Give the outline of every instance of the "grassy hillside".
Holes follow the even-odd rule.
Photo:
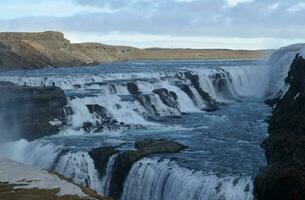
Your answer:
[[[248,50],[207,49],[163,49],[159,48],[141,49],[131,47],[106,45],[98,43],[72,43],[67,39],[65,38],[63,33],[48,31],[49,32],[28,33],[0,32],[0,68],[4,69],[13,69],[22,68],[26,69],[52,67],[90,65],[107,62],[118,62],[130,60],[163,59],[194,59],[217,58],[248,59],[255,59],[265,57],[270,55],[271,51],[267,50],[258,50],[254,51]]]

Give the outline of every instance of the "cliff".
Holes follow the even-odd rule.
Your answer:
[[[52,67],[76,66],[85,65],[92,65],[107,62],[118,62],[130,60],[164,59],[189,59],[212,58],[243,58],[252,59],[264,57],[269,55],[271,51],[256,51],[240,50],[236,51],[232,50],[216,49],[201,49],[196,50],[192,49],[161,49],[157,48],[145,49],[140,49],[132,47],[117,46],[113,46],[96,43],[80,43],[74,44],[65,38],[63,33],[48,31],[49,32],[28,33],[0,32],[0,68],[5,69],[26,69]]]
[[[50,135],[55,134],[59,131],[59,127],[64,123],[63,116],[63,110],[66,103],[66,98],[64,93],[59,87],[38,87],[18,86],[9,82],[0,82],[0,91],[1,95],[0,104],[0,127],[2,131],[0,133],[0,142],[11,140],[16,140],[22,138],[29,140],[33,140]]]
[[[255,181],[255,195],[258,200],[305,200],[305,114],[305,60],[304,54],[305,50],[304,49],[294,56],[294,59],[288,70],[288,74],[285,80],[286,90],[282,92],[282,95],[274,100],[274,110],[272,116],[269,120],[269,137],[264,141],[262,145],[265,150],[268,164],[262,171]]]

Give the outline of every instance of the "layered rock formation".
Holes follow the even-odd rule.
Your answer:
[[[66,104],[66,98],[64,93],[59,87],[38,87],[18,86],[9,82],[0,82],[0,91],[1,95],[0,104],[0,119],[1,137],[0,141],[13,140],[23,138],[30,140],[34,140],[38,138],[50,135],[55,134],[59,131],[59,127],[64,123],[64,119],[63,108]]]
[[[138,60],[153,59],[187,59],[210,58],[259,58],[268,55],[271,51],[245,51],[223,50],[201,50],[179,49],[140,49],[132,47],[117,46],[113,46],[96,43],[82,43],[74,44],[64,37],[64,33],[48,31],[49,32],[31,33],[22,33],[6,32],[0,33],[0,68],[7,69],[30,69],[35,68],[58,67],[69,66],[92,65],[107,62],[117,62],[138,59]]]
[[[269,137],[264,141],[262,145],[266,152],[266,156],[268,163],[267,167],[262,171],[255,181],[255,195],[258,200],[301,200],[305,199],[305,116],[305,59],[301,56],[302,52],[296,55],[292,64],[285,82],[287,90],[279,97],[272,101],[275,108],[272,116],[269,120]]]

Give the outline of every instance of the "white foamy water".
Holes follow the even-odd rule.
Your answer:
[[[198,200],[217,200],[221,199],[230,200],[252,200],[253,198],[252,194],[253,188],[251,177],[226,177],[220,178],[215,175],[205,175],[200,172],[196,172],[179,166],[173,162],[168,160],[152,159],[147,158],[137,162],[133,167],[130,172],[124,186],[124,190],[121,200],[172,200],[174,196],[176,200],[183,200],[187,199]]]

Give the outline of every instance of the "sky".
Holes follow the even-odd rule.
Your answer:
[[[0,5],[0,32],[34,32],[51,30],[64,32],[67,38],[73,42],[97,42],[115,45],[125,45],[143,48],[150,47],[183,48],[220,48],[243,49],[258,49],[277,48],[294,43],[305,42],[305,0],[300,0],[1,0]]]

